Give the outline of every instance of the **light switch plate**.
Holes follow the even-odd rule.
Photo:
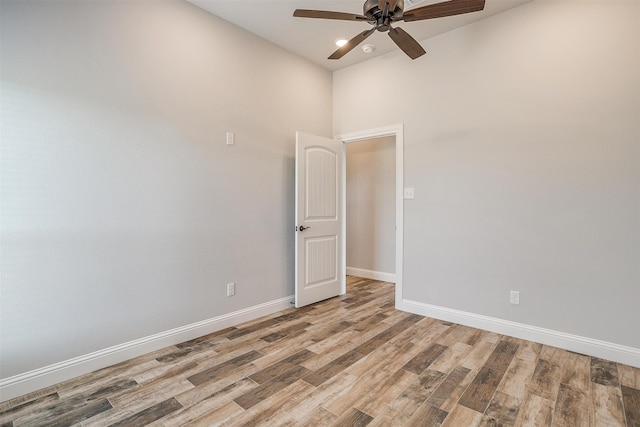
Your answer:
[[[515,305],[519,305],[520,303],[520,292],[511,290],[510,293],[510,303]]]
[[[228,283],[227,286],[227,295],[228,297],[236,295],[235,294],[235,283]]]

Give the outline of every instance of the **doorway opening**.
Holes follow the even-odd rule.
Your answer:
[[[395,284],[395,300],[396,308],[402,300],[403,245],[403,148],[404,144],[402,124],[339,135],[334,138],[343,142],[343,157],[348,155],[347,146],[352,143],[373,140],[377,141],[387,139],[394,142],[393,159],[395,166],[395,179],[393,197],[394,202],[391,208],[395,210],[393,217],[395,222],[394,257],[393,262],[394,272],[393,277]],[[342,222],[342,265],[346,273],[346,267],[354,267],[347,264],[347,220]],[[343,218],[347,218],[347,178],[342,181],[343,186],[342,197],[342,211]],[[343,162],[343,176],[347,176],[348,159]],[[342,284],[342,293],[346,293],[346,274]],[[389,281],[390,276],[379,276],[381,280]],[[382,266],[391,264],[378,264]]]
[[[346,275],[395,283],[395,136],[386,136],[347,144],[345,157],[346,167],[345,179],[346,183]]]

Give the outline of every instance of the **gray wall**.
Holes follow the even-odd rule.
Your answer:
[[[1,1],[2,150],[1,203],[1,373],[4,378],[112,346],[293,294],[293,186],[295,130],[331,136],[332,74],[184,2],[157,2]],[[227,299],[224,284],[235,281],[237,296]],[[236,132],[236,147],[225,146],[226,131]]]
[[[346,262],[347,267],[391,274],[395,274],[395,137],[385,137],[346,144],[347,163],[346,168],[346,217],[347,229]]]
[[[334,134],[339,134],[404,122],[404,174],[406,187],[415,187],[416,199],[404,204],[404,299],[518,322],[628,346],[640,348],[640,28],[640,1],[536,1],[423,42],[428,55],[414,62],[398,51],[334,73]],[[379,82],[394,82],[394,103],[387,108],[379,107]],[[509,289],[521,291],[521,305],[508,305]]]

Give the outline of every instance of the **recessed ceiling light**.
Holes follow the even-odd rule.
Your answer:
[[[368,54],[374,51],[375,50],[375,46],[372,44],[366,44],[362,46],[363,53],[364,52]]]
[[[348,41],[344,39],[341,39],[336,41],[336,45],[339,47],[342,47],[347,44]]]

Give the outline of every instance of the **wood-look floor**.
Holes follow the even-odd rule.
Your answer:
[[[297,310],[291,309],[122,363],[13,400],[0,404],[0,426],[152,426],[213,425],[250,426],[256,425],[349,426],[640,426],[640,369],[539,344],[395,310],[393,284],[348,277],[348,294]]]

